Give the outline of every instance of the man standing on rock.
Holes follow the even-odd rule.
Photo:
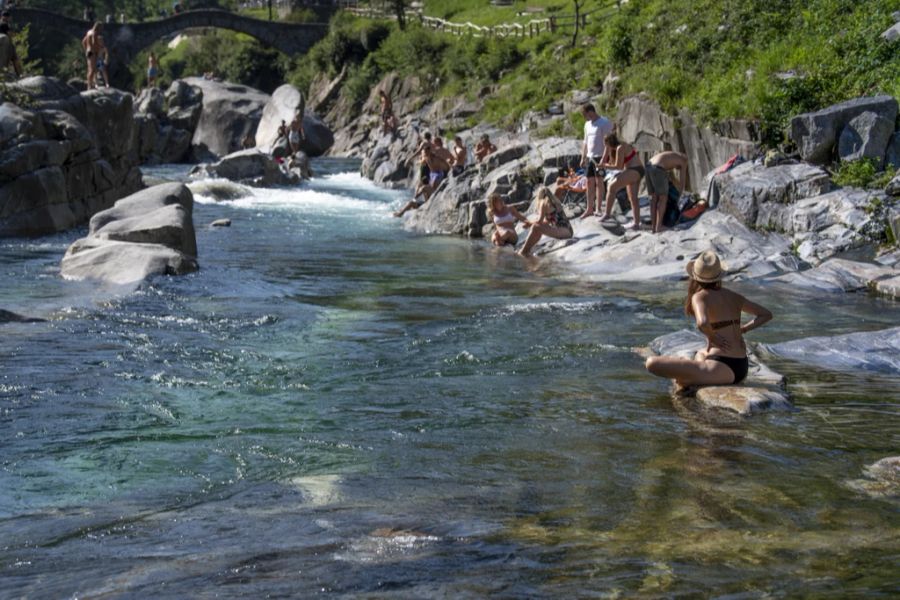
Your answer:
[[[652,156],[646,166],[646,187],[651,201],[650,208],[652,232],[659,233],[663,227],[663,221],[667,206],[669,186],[669,172],[675,169],[679,170],[678,191],[680,196],[684,191],[686,185],[688,166],[688,161],[686,155],[673,151],[665,151]]]
[[[605,148],[604,137],[613,132],[614,126],[611,121],[599,115],[592,104],[586,104],[582,106],[582,115],[585,119],[584,132],[581,159],[581,166],[586,169],[587,185],[587,207],[581,219],[594,214],[596,207],[603,206],[604,196],[604,182],[605,170],[598,166],[603,156]]]
[[[97,68],[98,61],[101,57],[101,52],[103,47],[101,38],[102,24],[97,20],[92,27],[83,38],[82,43],[87,62],[87,85],[88,89],[96,88]]]

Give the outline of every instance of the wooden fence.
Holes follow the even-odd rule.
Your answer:
[[[407,11],[408,18],[417,18],[424,27],[457,36],[488,37],[504,38],[509,37],[533,37],[547,33],[560,33],[568,35],[578,22],[580,30],[590,23],[610,16],[629,0],[609,0],[603,5],[578,15],[554,15],[539,19],[532,19],[526,22],[512,22],[489,26],[480,26],[470,22],[460,23],[423,15],[421,3],[413,3]],[[396,18],[389,6],[389,1],[370,2],[365,6],[354,0],[339,0],[344,9],[358,16],[370,18],[381,18],[392,19]]]

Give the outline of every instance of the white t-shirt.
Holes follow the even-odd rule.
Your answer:
[[[585,122],[584,129],[584,143],[586,144],[588,157],[599,157],[603,155],[605,147],[604,137],[613,131],[613,123],[601,115],[594,120]]]

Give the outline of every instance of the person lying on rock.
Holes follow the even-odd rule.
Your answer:
[[[669,173],[678,168],[679,174],[677,187],[679,196],[683,193],[686,185],[688,166],[688,160],[684,154],[672,151],[666,151],[657,154],[650,158],[646,167],[646,187],[651,201],[650,205],[651,225],[653,234],[663,231],[663,221],[667,207],[669,187]]]
[[[644,166],[635,148],[631,145],[620,141],[615,133],[606,134],[604,139],[605,145],[604,154],[599,167],[620,171],[607,182],[605,211],[602,220],[612,219],[612,209],[613,203],[619,190],[626,188],[632,211],[633,220],[632,229],[639,230],[641,226],[638,190],[641,180],[644,175]]]
[[[486,157],[494,152],[496,152],[497,148],[490,140],[489,135],[485,133],[481,137],[480,141],[475,145],[475,155],[477,162],[482,162]]]
[[[419,208],[432,197],[431,196],[445,177],[450,168],[449,163],[436,155],[435,151],[431,145],[425,145],[422,150],[421,157],[423,162],[428,168],[428,177],[427,181],[421,181],[416,189],[413,200],[407,203],[401,210],[394,213],[394,217],[402,217],[407,211]],[[422,201],[418,200],[421,195]]]
[[[743,335],[771,320],[773,316],[769,310],[721,286],[724,270],[719,258],[714,251],[706,251],[688,263],[686,269],[689,277],[688,292],[685,304],[685,314],[695,319],[697,327],[707,338],[707,349],[698,351],[693,360],[674,356],[655,356],[647,359],[646,368],[652,374],[674,380],[679,392],[691,386],[740,384],[748,374],[749,363]],[[741,324],[741,316],[744,312],[755,316],[746,324]]]
[[[556,181],[556,188],[553,193],[561,203],[567,192],[580,193],[587,193],[588,179],[586,175],[577,173],[574,166],[570,165],[566,176],[558,177]]]
[[[557,239],[570,239],[573,235],[573,230],[562,205],[555,197],[546,186],[541,186],[538,191],[537,198],[537,209],[538,219],[532,222],[526,221],[523,226],[530,230],[523,246],[518,252],[521,256],[530,257],[533,248],[544,235]]]
[[[500,194],[495,192],[490,195],[488,200],[487,217],[492,220],[495,228],[491,238],[493,245],[501,247],[508,244],[515,246],[518,240],[518,235],[515,228],[515,223],[520,222],[527,223],[527,219],[513,206],[507,205]]]

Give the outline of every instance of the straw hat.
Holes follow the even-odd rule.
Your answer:
[[[686,268],[687,274],[693,279],[699,282],[706,283],[713,283],[721,280],[724,274],[724,269],[719,258],[715,252],[709,250],[702,253],[695,259],[687,263]]]

